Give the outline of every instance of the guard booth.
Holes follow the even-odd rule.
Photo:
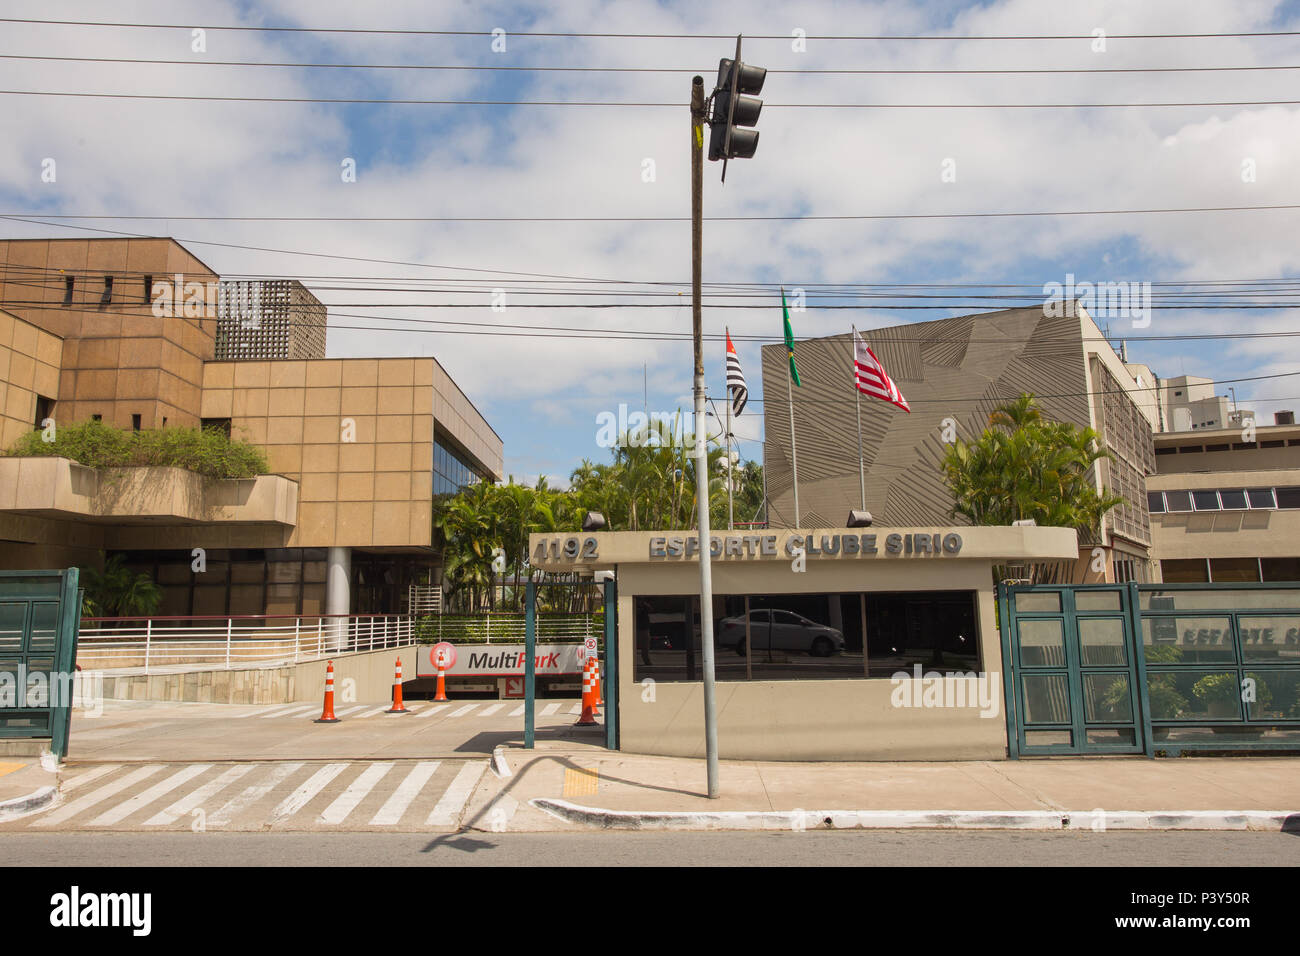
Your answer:
[[[1000,594],[1010,756],[1123,753],[1178,755],[1184,752],[1300,750],[1300,583],[1129,585],[1064,586],[1001,586]]]
[[[42,739],[49,739],[49,750],[61,759],[66,756],[74,690],[76,649],[80,615],[80,599],[77,568],[60,571],[0,571],[0,752],[26,752],[27,746],[39,746]]]
[[[719,532],[711,536],[714,594],[713,617],[719,752],[726,759],[850,760],[1003,759],[1008,753],[1002,654],[993,566],[1078,560],[1077,537],[1071,529],[1028,527],[950,527]],[[687,531],[531,535],[530,564],[534,569],[586,576],[609,570],[616,580],[607,589],[605,686],[612,744],[630,752],[697,757],[704,755],[704,719],[697,535]]]

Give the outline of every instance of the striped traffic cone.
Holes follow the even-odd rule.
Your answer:
[[[314,722],[321,723],[340,722],[334,713],[334,672],[332,660],[327,662],[327,667],[324,697],[323,714]]]
[[[441,663],[438,667],[435,702],[444,702],[448,700],[446,695],[445,684],[444,669]]]
[[[588,659],[583,675],[582,696],[582,709],[580,717],[574,726],[596,725],[593,697],[593,679],[592,660]]]
[[[404,707],[402,693],[402,664],[399,656],[396,661],[396,668],[392,696],[393,694],[393,703],[391,708],[384,712],[390,714],[408,714],[413,712]]]
[[[593,656],[591,662],[593,677],[593,709],[596,715],[599,716],[599,708],[602,702],[602,686],[600,660],[598,656]]]

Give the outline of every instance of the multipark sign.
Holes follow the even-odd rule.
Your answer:
[[[521,644],[494,644],[490,645],[460,645],[452,664],[443,671],[447,677],[480,677],[523,676],[527,659],[525,646]],[[552,676],[582,673],[583,647],[578,644],[538,644],[534,659],[537,676]],[[426,653],[417,656],[417,677],[437,677],[437,669]]]

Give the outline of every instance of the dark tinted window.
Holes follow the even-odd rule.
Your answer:
[[[1192,496],[1195,507],[1197,511],[1219,510],[1219,503],[1217,492],[1213,491],[1193,491]]]
[[[1191,501],[1191,494],[1187,491],[1168,491],[1165,495],[1167,510],[1173,512],[1183,512],[1192,510]]]
[[[1247,490],[1249,504],[1251,508],[1271,508],[1275,507],[1273,489],[1269,488],[1255,488]]]
[[[1246,492],[1241,489],[1220,489],[1219,494],[1223,510],[1240,510],[1247,508]]]
[[[1160,513],[1165,511],[1162,492],[1148,492],[1147,496],[1148,506],[1148,510],[1152,513]]]

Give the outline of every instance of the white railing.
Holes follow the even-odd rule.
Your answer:
[[[202,667],[230,668],[314,660],[341,653],[372,651],[414,642],[416,619],[408,615],[340,615],[288,616],[259,615],[222,617],[157,617],[145,619],[82,618],[78,641],[77,664],[84,670],[142,668],[147,675],[151,670]]]
[[[422,618],[418,626],[421,640],[444,640],[454,644],[462,642],[495,644],[508,643],[523,643],[525,639],[525,615],[521,612],[491,612],[477,615],[439,615]],[[600,632],[600,624],[593,614],[540,613],[536,617],[536,637],[538,641],[562,641],[581,640]]]

